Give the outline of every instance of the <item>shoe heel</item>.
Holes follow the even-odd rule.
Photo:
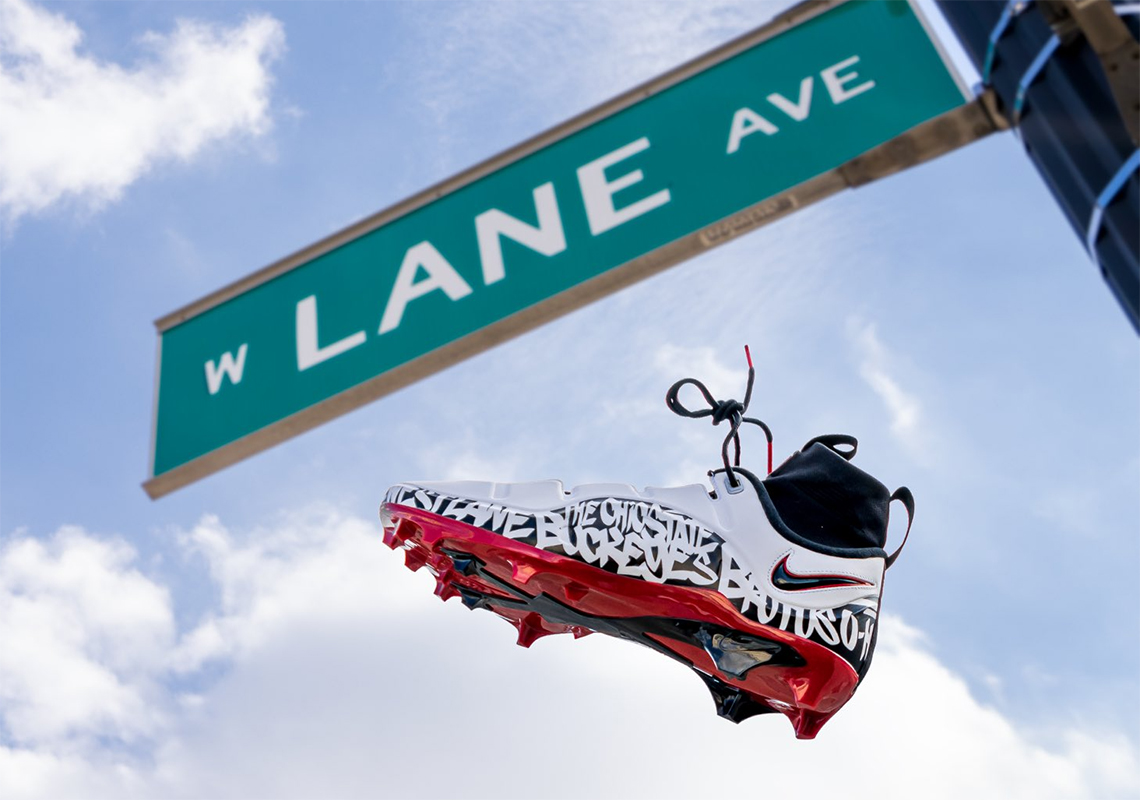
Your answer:
[[[792,723],[797,739],[814,739],[817,734],[824,724],[830,719],[834,712],[826,713],[813,711],[805,709],[800,709],[787,715]]]

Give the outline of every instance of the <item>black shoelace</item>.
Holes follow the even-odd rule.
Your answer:
[[[722,457],[730,486],[735,489],[741,484],[732,468],[740,466],[741,451],[739,430],[743,423],[753,423],[764,431],[767,440],[768,454],[767,473],[771,474],[773,461],[773,439],[771,431],[765,423],[757,419],[744,416],[751,399],[755,373],[749,349],[746,345],[745,350],[748,366],[748,377],[746,391],[743,403],[734,399],[720,401],[715,399],[703,383],[695,378],[685,378],[672,385],[666,395],[666,403],[670,410],[679,415],[691,418],[711,417],[714,427],[727,419],[731,425],[722,445]],[[679,389],[688,384],[695,385],[710,408],[693,411],[687,408],[679,400]],[[734,458],[730,464],[728,450],[730,442],[734,445]]]

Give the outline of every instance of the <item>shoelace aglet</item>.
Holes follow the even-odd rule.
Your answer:
[[[747,361],[749,369],[753,369],[754,367],[751,355],[749,346],[746,344],[744,347]]]

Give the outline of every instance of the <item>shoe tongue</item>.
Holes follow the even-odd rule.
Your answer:
[[[823,444],[815,443],[803,451],[797,452],[770,474],[763,483],[780,517],[797,534],[824,546],[843,548],[884,547],[886,541],[889,492],[881,482],[853,465]]]

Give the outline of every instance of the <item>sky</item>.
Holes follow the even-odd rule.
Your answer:
[[[52,3],[0,0],[0,796],[21,797],[686,797],[758,795],[775,781],[807,798],[873,792],[875,797],[1127,798],[1140,796],[1140,367],[1135,334],[1012,133],[996,134],[928,164],[811,206],[154,502],[145,496],[159,317],[763,23],[788,4],[749,2],[410,2]],[[719,461],[721,430],[670,415],[661,400],[672,381],[693,375],[723,398],[743,392],[747,343],[758,366],[752,412],[773,428],[778,461],[821,432],[858,436],[858,464],[892,488],[906,483],[918,499],[913,533],[886,586],[877,657],[860,691],[813,742],[796,741],[784,720],[760,716],[737,726],[716,717],[704,686],[683,667],[622,641],[549,637],[524,651],[501,619],[432,597],[433,580],[381,544],[377,508],[389,484],[412,479],[611,481],[653,486],[698,483]],[[763,459],[763,440],[745,438],[745,465]]]

